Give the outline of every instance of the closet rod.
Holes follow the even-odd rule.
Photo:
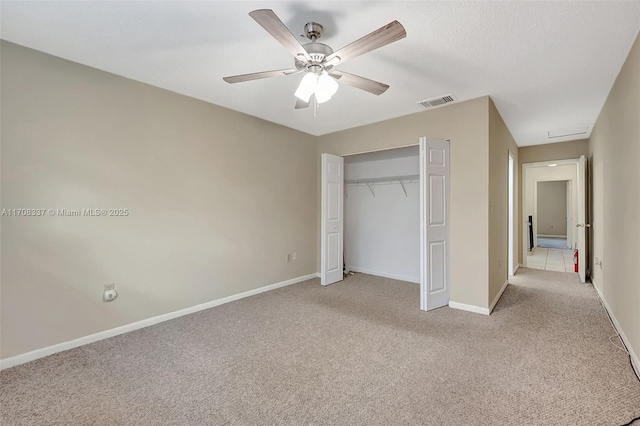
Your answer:
[[[384,183],[388,182],[390,183],[398,181],[403,182],[401,181],[419,180],[420,175],[403,175],[401,176],[393,176],[374,178],[368,178],[348,180],[345,181],[345,184],[361,184],[380,183]]]
[[[399,176],[376,178],[371,178],[348,180],[344,181],[346,185],[366,185],[369,189],[374,198],[376,197],[375,193],[372,187],[372,184],[379,183],[399,183],[406,197],[408,196],[408,194],[404,183],[412,181],[419,180],[420,175],[405,175],[403,176]],[[346,198],[349,198],[346,189],[344,193]]]

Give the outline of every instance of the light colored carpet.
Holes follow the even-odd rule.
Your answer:
[[[428,313],[419,311],[418,285],[359,274],[323,289],[317,279],[265,293],[45,358],[0,372],[2,425],[499,425],[621,425],[640,414],[640,383],[632,372],[627,356],[607,340],[613,332],[592,286],[579,283],[573,274],[522,269],[507,289],[492,316],[486,316],[445,308]]]

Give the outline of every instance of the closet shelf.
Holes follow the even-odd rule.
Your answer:
[[[359,184],[382,183],[388,183],[402,181],[400,182],[415,180],[419,180],[420,175],[403,175],[401,176],[396,176],[373,178],[365,178],[361,179],[345,180],[345,184]]]
[[[401,176],[391,176],[375,178],[365,178],[361,179],[345,180],[345,185],[367,185],[373,197],[375,198],[375,193],[371,185],[378,183],[399,183],[406,197],[408,196],[404,183],[414,181],[419,181],[420,175],[403,175]],[[347,192],[345,190],[345,196],[348,198]]]

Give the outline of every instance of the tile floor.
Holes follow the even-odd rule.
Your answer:
[[[535,247],[533,252],[529,253],[527,259],[527,268],[546,270],[548,271],[567,272],[574,273],[573,250]]]

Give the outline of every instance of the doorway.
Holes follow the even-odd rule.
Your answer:
[[[537,181],[537,247],[545,248],[560,249],[566,250],[572,248],[568,238],[568,234],[571,211],[571,180],[557,180],[552,181]]]
[[[321,190],[321,282],[324,286],[343,280],[343,264],[345,270],[361,272],[420,284],[420,306],[423,311],[448,305],[450,292],[449,275],[449,141],[421,138],[418,145],[338,157],[330,154],[322,154]]]
[[[585,282],[585,261],[586,257],[584,239],[585,226],[583,209],[585,204],[584,179],[584,155],[579,159],[575,159],[523,164],[522,176],[523,206],[523,266],[531,268],[573,273],[575,268],[574,259],[574,251],[579,252],[579,273],[581,281]],[[555,211],[550,219],[546,215],[550,209]]]

